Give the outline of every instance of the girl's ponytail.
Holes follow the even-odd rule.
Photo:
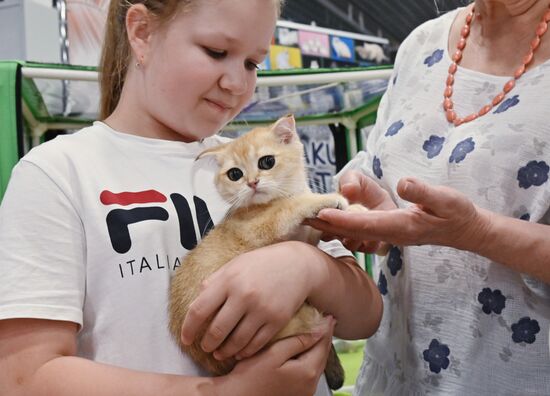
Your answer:
[[[112,113],[117,105],[120,98],[127,70],[131,56],[130,45],[128,41],[125,24],[125,19],[127,7],[131,4],[126,0],[111,0],[105,29],[105,33],[100,64],[100,91],[101,95],[100,108],[100,119],[104,119]]]

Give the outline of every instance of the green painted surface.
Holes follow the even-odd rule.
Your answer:
[[[351,386],[355,384],[356,380],[363,358],[363,352],[365,341],[353,341],[351,346],[348,351],[344,352],[338,352],[338,355],[344,369],[346,375],[344,385],[344,387]],[[342,391],[334,392],[334,396],[349,396],[351,392]]]
[[[17,130],[17,99],[16,95],[17,77],[19,64],[16,62],[0,62],[0,198],[3,196],[9,180],[13,166],[17,163],[19,156]]]

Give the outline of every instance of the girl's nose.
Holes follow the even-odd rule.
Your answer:
[[[230,67],[224,72],[219,81],[219,84],[222,89],[228,91],[234,95],[241,95],[248,91],[248,83],[246,74],[246,70],[242,67]]]

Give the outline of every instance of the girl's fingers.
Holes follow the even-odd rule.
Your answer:
[[[276,333],[276,329],[268,325],[263,325],[258,331],[251,340],[245,348],[240,351],[237,355],[239,359],[250,357],[255,354],[263,348],[269,343]]]
[[[324,325],[322,338],[308,350],[299,355],[297,359],[287,362],[288,367],[294,364],[298,364],[302,366],[311,367],[319,367],[324,368],[326,364],[326,360],[332,344],[332,337],[336,321],[331,317],[327,318],[328,328]]]
[[[307,333],[294,336],[283,339],[276,342],[268,349],[269,353],[279,362],[278,365],[281,366],[305,352],[314,346],[323,337],[323,333]]]
[[[245,315],[234,329],[228,338],[214,353],[214,357],[219,360],[223,360],[234,356],[248,346],[255,339],[257,335],[265,326],[260,322],[251,318],[251,315]]]
[[[206,321],[225,303],[227,296],[225,291],[220,288],[210,288],[200,293],[196,300],[192,302],[182,325],[181,334],[181,340],[184,345],[191,345],[195,339],[199,330],[203,327],[205,321]]]
[[[280,340],[274,343],[269,349],[272,354],[276,356],[280,363],[280,366],[292,365],[296,358],[301,357],[310,350],[316,347],[317,350],[315,356],[322,354],[326,347],[320,340],[328,338],[329,342],[331,342],[335,324],[337,322],[331,317],[327,317],[320,326],[311,333],[297,335]],[[325,350],[324,354],[328,354]],[[300,362],[300,366],[304,365]],[[314,357],[309,358],[313,359]]]
[[[234,300],[230,298],[223,305],[213,319],[207,329],[201,341],[201,347],[206,352],[211,352],[217,349],[225,340],[242,319],[245,314],[246,309],[242,304],[233,302]],[[251,330],[253,335],[254,330]]]

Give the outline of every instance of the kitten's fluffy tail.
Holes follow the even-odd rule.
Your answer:
[[[335,349],[334,345],[332,345],[328,358],[325,370],[325,374],[328,385],[331,390],[336,390],[342,387],[344,383],[345,377],[345,373]]]

